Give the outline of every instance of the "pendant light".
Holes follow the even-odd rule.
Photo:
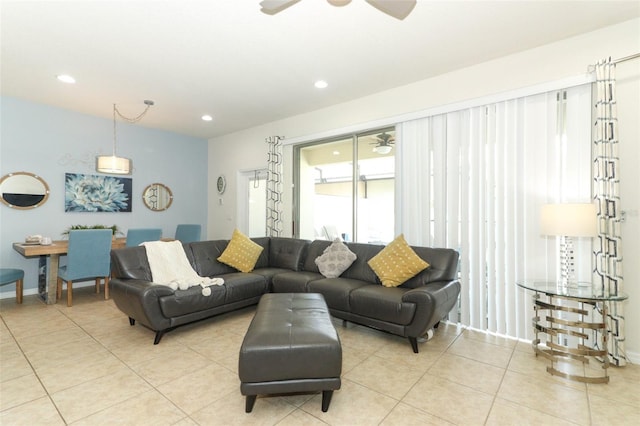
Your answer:
[[[124,157],[118,157],[116,154],[117,134],[116,127],[116,114],[129,123],[136,123],[142,119],[154,102],[150,100],[145,100],[144,103],[146,107],[142,113],[136,117],[130,118],[123,116],[117,108],[117,104],[113,104],[113,151],[111,156],[107,156],[105,155],[96,157],[96,171],[100,173],[111,174],[120,174],[127,175],[132,173],[132,160]]]

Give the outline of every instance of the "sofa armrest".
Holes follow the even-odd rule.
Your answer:
[[[450,281],[435,281],[421,287],[412,289],[406,292],[402,298],[402,302],[416,303],[416,311],[413,322],[406,329],[407,337],[419,337],[423,335],[436,324],[447,315],[457,302],[461,287],[459,280],[452,280]]]
[[[170,287],[163,285],[158,285],[145,280],[135,279],[124,279],[114,278],[109,282],[111,295],[117,307],[131,318],[150,328],[155,331],[163,330],[171,327],[171,321],[163,315],[159,302],[161,297],[173,295],[174,291]]]

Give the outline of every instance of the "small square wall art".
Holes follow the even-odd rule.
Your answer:
[[[131,212],[132,188],[132,179],[128,178],[99,175],[93,175],[70,173],[65,173],[65,212]]]

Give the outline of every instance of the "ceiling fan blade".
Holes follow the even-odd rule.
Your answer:
[[[291,6],[300,1],[301,0],[264,0],[259,3],[261,7],[261,11],[266,14],[273,15]]]
[[[417,4],[417,0],[366,0],[369,4],[375,7],[381,11],[397,19],[402,20],[408,16]]]

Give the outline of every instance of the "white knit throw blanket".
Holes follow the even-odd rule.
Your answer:
[[[210,285],[224,285],[224,280],[220,278],[214,278],[202,277],[198,275],[189,262],[181,242],[179,241],[153,241],[140,244],[145,246],[148,260],[152,275],[153,283],[168,286],[175,290],[185,290],[193,286],[201,286],[203,295],[208,297],[211,293]]]

